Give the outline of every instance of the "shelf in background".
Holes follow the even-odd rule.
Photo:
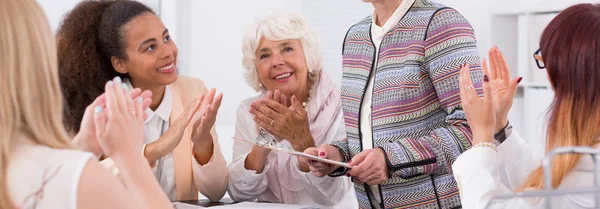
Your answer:
[[[535,14],[552,13],[561,11],[570,6],[581,3],[600,3],[600,0],[519,0],[515,2],[507,1],[496,1],[495,5],[489,8],[493,15],[514,15],[531,14]]]
[[[545,88],[550,89],[551,87],[551,85],[546,83],[539,83],[527,82],[523,82],[525,83],[521,83],[517,86],[521,87],[530,88]]]

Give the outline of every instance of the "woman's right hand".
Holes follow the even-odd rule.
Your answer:
[[[152,165],[161,157],[166,155],[171,152],[177,147],[183,136],[185,130],[191,122],[194,115],[200,108],[204,98],[204,94],[200,94],[193,102],[189,104],[180,116],[174,121],[163,135],[161,135],[159,139],[151,143],[147,144],[144,150],[144,155],[148,160],[148,162]]]
[[[105,154],[117,161],[139,157],[141,157],[141,150],[143,139],[143,123],[144,119],[143,100],[142,96],[134,99],[130,98],[129,93],[122,86],[121,79],[117,77],[113,80],[108,82],[105,86],[106,95],[105,98],[105,105],[99,105],[95,107],[94,122],[98,143]]]
[[[319,148],[313,147],[307,149],[303,152],[314,156],[318,156],[322,158],[329,159],[336,161],[343,162],[343,157],[339,150],[335,147],[331,145],[327,144],[322,144]],[[300,157],[300,160],[307,163],[312,174],[318,177],[322,177],[331,173],[340,167],[326,163],[316,161],[302,157]]]
[[[492,87],[492,91],[495,115],[496,115],[495,132],[496,133],[503,129],[508,123],[508,112],[512,106],[514,97],[519,83],[522,79],[522,77],[515,78],[511,80],[510,71],[503,55],[497,47],[492,47],[489,51],[490,70],[488,70],[488,64],[485,59],[482,62],[483,68],[490,73],[490,83]]]
[[[468,64],[461,65],[459,83],[461,103],[467,119],[468,124],[471,128],[473,135],[473,145],[483,142],[493,142],[494,129],[496,120],[495,116],[493,98],[491,94],[492,92],[492,87],[489,81],[489,73],[487,67],[483,69],[484,76],[482,84],[484,96],[480,98],[477,93],[470,76],[470,68]]]

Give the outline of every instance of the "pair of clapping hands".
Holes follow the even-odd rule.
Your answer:
[[[146,116],[144,111],[151,103],[152,92],[148,91],[143,91],[137,88],[130,91],[118,76],[117,77],[105,84],[105,92],[94,100],[85,110],[79,133],[74,137],[73,142],[74,146],[78,149],[91,152],[97,157],[105,156],[118,157],[134,154],[141,155],[141,149],[143,141],[143,123]]]
[[[145,111],[152,102],[152,92],[147,90],[143,91],[138,88],[131,90],[126,86],[118,76],[105,84],[105,93],[97,97],[85,110],[79,132],[73,139],[73,145],[78,149],[91,152],[98,158],[102,156],[110,157],[133,154],[143,156],[142,150],[143,140],[143,128],[144,122],[147,116]],[[193,121],[198,133],[209,133],[210,129],[214,123],[219,106],[222,98],[222,94],[216,95],[215,90],[211,89],[206,95],[202,94],[187,107],[183,114],[174,123],[173,127],[179,127],[174,135],[181,135],[189,123]],[[197,113],[202,113],[197,119],[193,119]],[[176,145],[180,140],[174,140]],[[177,136],[172,138],[181,139]]]

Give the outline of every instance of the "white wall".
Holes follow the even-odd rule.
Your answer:
[[[65,14],[71,10],[75,5],[82,0],[37,0],[37,1],[45,12],[49,20],[52,30],[55,32],[63,18]],[[160,8],[159,3],[162,0],[139,0],[154,9]],[[167,7],[169,4],[164,3]]]
[[[52,30],[55,31],[58,27],[65,13],[66,13],[72,9],[80,0],[62,0],[58,1],[54,0],[37,0],[37,1],[45,12],[49,20]]]

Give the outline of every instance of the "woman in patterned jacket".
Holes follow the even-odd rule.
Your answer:
[[[315,162],[310,166],[315,175],[346,176],[352,177],[355,187],[360,208],[461,208],[458,190],[451,171],[451,165],[459,155],[471,146],[472,135],[461,106],[458,86],[460,65],[470,64],[474,81],[482,81],[482,75],[474,31],[466,19],[456,10],[428,0],[370,0],[375,9],[374,14],[360,21],[349,29],[344,41],[343,56],[342,104],[348,140],[321,146],[318,152],[321,157],[346,162],[355,167],[349,171],[336,167],[329,167]],[[481,95],[481,82],[476,82],[473,87]],[[503,130],[505,123],[496,127],[498,131]]]

